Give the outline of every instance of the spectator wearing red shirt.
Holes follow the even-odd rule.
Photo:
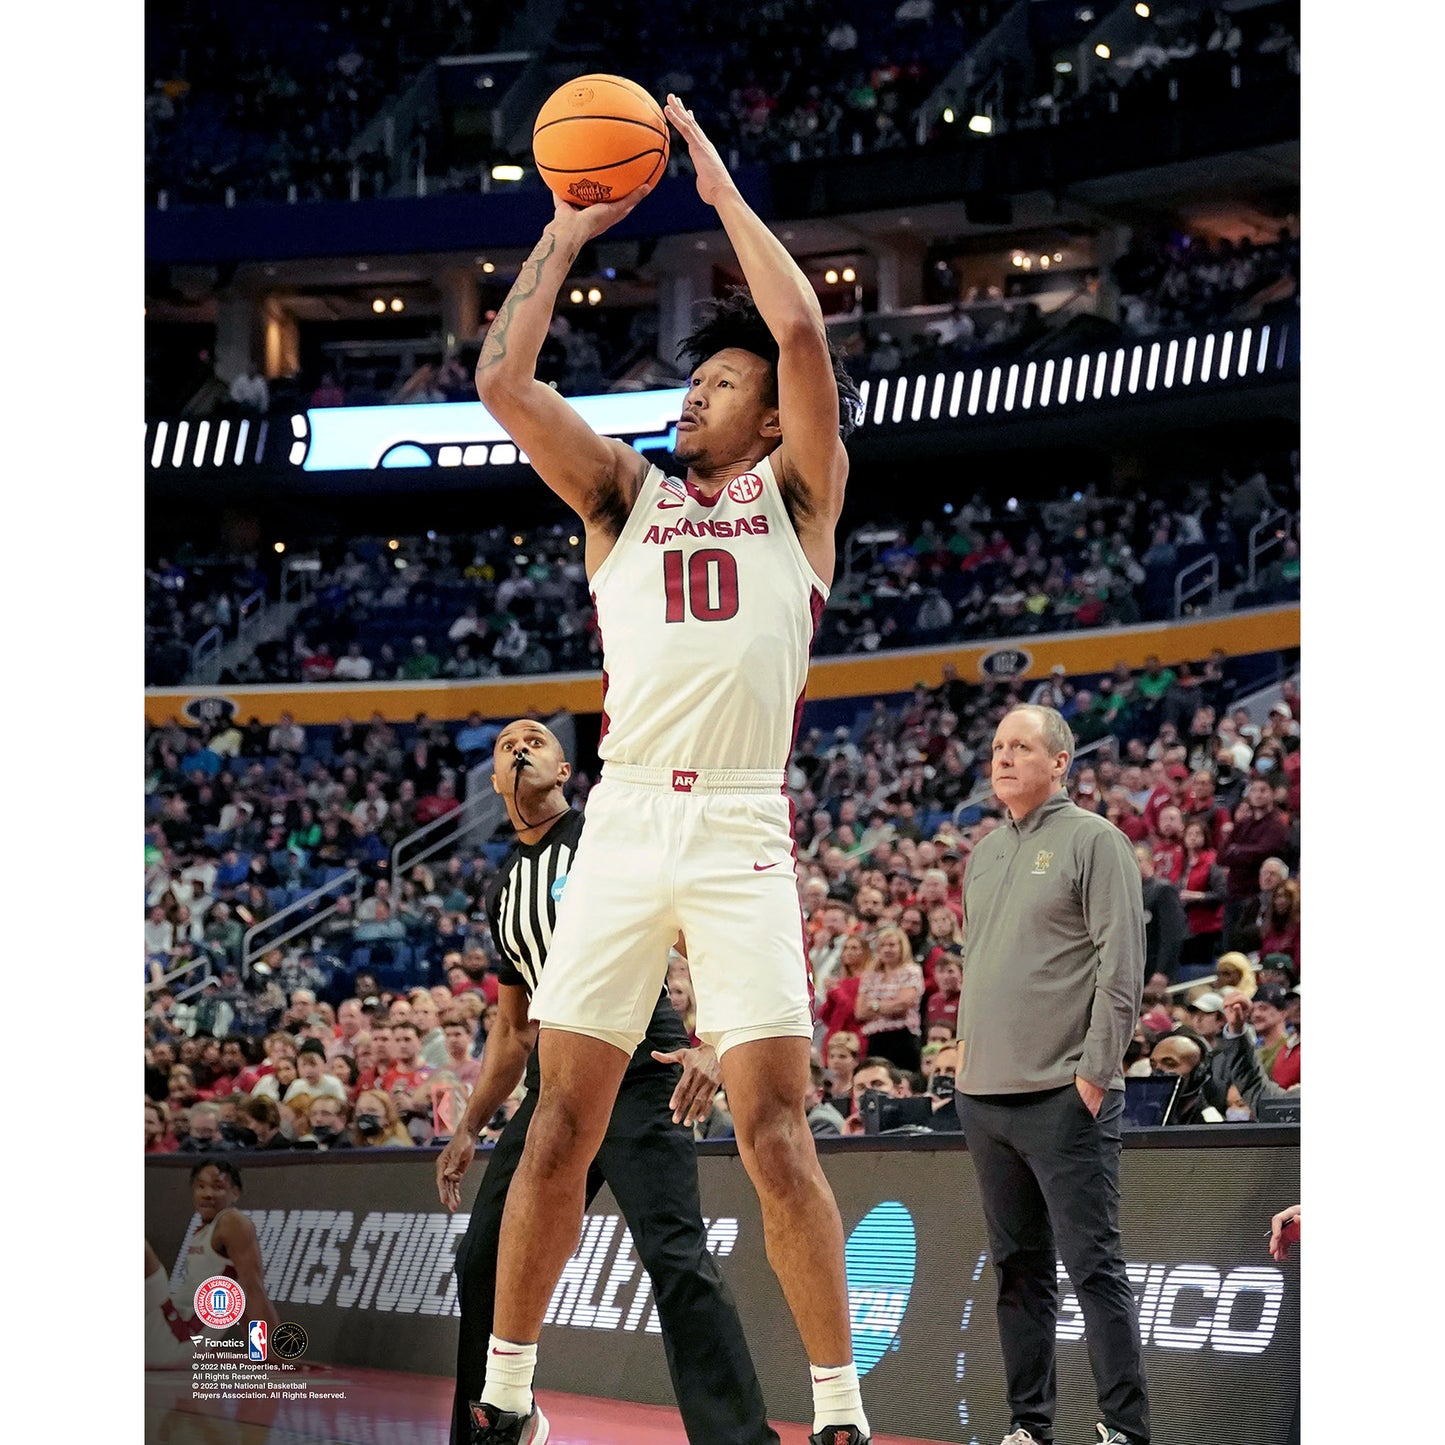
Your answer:
[[[154,1100],[145,1099],[145,1154],[177,1152],[178,1143],[170,1133],[166,1106]]]
[[[458,809],[461,805],[455,795],[454,785],[449,778],[443,777],[438,783],[435,791],[422,796],[416,804],[416,819],[418,826],[428,824],[445,815]]]
[[[238,1038],[228,1037],[219,1046],[218,1068],[212,1079],[209,1090],[210,1097],[217,1099],[244,1092],[238,1086],[239,1077],[247,1066],[242,1041]]]
[[[1201,769],[1194,774],[1182,805],[1185,824],[1195,820],[1204,825],[1208,846],[1216,850],[1227,838],[1233,826],[1228,811],[1217,802],[1214,774],[1206,769]]]
[[[1290,958],[1296,977],[1300,974],[1300,924],[1301,896],[1298,882],[1287,878],[1273,889],[1259,947],[1261,958],[1271,954],[1284,954]]]
[[[476,1081],[481,1071],[481,1059],[471,1057],[470,1050],[473,1034],[473,1027],[464,1012],[459,1009],[450,1009],[443,1017],[443,1029],[448,1059],[447,1067],[455,1074],[460,1083],[470,1088]]]
[[[1218,864],[1216,850],[1209,844],[1204,823],[1196,817],[1185,824],[1183,839],[1184,855],[1180,886],[1180,900],[1184,905],[1190,931],[1181,954],[1180,981],[1186,981],[1212,971],[1214,960],[1221,946],[1227,883],[1225,872]]]
[[[1149,830],[1134,805],[1126,788],[1118,786],[1111,789],[1107,796],[1106,817],[1134,844],[1146,841],[1149,836]]]
[[[1159,815],[1163,808],[1172,805],[1182,811],[1191,775],[1184,765],[1176,763],[1165,767],[1163,784],[1153,790],[1143,809],[1143,821],[1151,833],[1157,833]]]
[[[844,938],[838,961],[838,973],[817,980],[819,994],[815,1007],[817,1021],[824,1027],[823,1051],[827,1054],[834,1035],[842,1031],[861,1036],[861,1023],[856,1013],[860,978],[872,964],[872,951],[862,935],[854,934]]]
[[[266,1057],[260,1064],[243,1068],[235,1079],[235,1092],[250,1095],[261,1079],[274,1073],[277,1062],[282,1059],[287,1059],[294,1065],[297,1052],[297,1044],[293,1037],[283,1030],[276,1030],[265,1038]]]
[[[1159,810],[1154,831],[1149,841],[1154,865],[1154,877],[1179,888],[1183,876],[1184,858],[1183,836],[1184,828],[1183,813],[1179,807],[1171,803]]]
[[[407,1018],[391,1025],[391,1046],[395,1061],[382,1076],[380,1087],[394,1098],[400,1100],[410,1096],[416,1088],[429,1078],[433,1070],[420,1061],[420,1032],[416,1023]]]
[[[957,1037],[958,1012],[962,981],[962,955],[957,949],[949,948],[933,963],[934,988],[925,998],[924,1017],[925,1031],[937,1025],[948,1026],[950,1038]]]
[[[1254,777],[1247,785],[1245,796],[1235,813],[1234,827],[1229,839],[1218,851],[1219,862],[1226,867],[1228,880],[1224,930],[1225,948],[1237,947],[1234,941],[1242,926],[1253,924],[1252,912],[1257,904],[1258,870],[1265,860],[1284,851],[1289,843],[1287,822],[1275,805],[1271,783],[1263,777]]]
[[[368,1047],[363,1051],[359,1040],[356,1044],[358,1063],[362,1065],[358,1081],[359,1090],[367,1090],[380,1086],[380,1080],[396,1063],[392,1027],[388,1020],[378,1019],[371,1027]],[[369,1055],[370,1062],[364,1062]]]

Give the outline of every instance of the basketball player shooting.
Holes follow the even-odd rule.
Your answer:
[[[536,1113],[503,1215],[493,1323],[476,1445],[542,1445],[550,1430],[531,1393],[537,1343],[548,1299],[579,1237],[588,1169],[605,1135],[619,1083],[655,1006],[668,944],[685,932],[697,1000],[697,1033],[717,1050],[742,1159],[760,1200],[767,1250],[812,1365],[815,1443],[865,1445],[870,1438],[853,1365],[841,1221],[805,1119],[812,1022],[784,774],[800,714],[811,643],[831,579],[857,393],[830,348],[811,284],[743,198],[692,114],[670,95],[665,113],[689,147],[700,197],[718,211],[751,293],[729,298],[682,344],[692,366],[674,454],[687,476],[671,479],[625,444],[593,433],[563,399],[533,376],[557,294],[582,247],[630,212],[647,192],[577,211],[562,200],[489,331],[477,366],[478,395],[548,485],[583,518],[586,565],[604,644],[603,767],[559,910],[548,962],[532,1001],[541,1082]]]

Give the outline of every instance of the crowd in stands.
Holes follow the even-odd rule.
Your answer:
[[[972,87],[959,99],[963,110],[986,111],[997,131],[1026,131],[1048,126],[1089,124],[1113,115],[1135,124],[1154,122],[1179,104],[1207,97],[1222,98],[1248,87],[1274,83],[1300,75],[1299,6],[1296,0],[1283,1],[1227,11],[1158,3],[1134,42],[1114,46],[1106,56],[1096,53],[1087,67],[1054,65],[1052,56],[1036,55],[1032,68],[1012,52],[971,76]],[[929,144],[962,144],[963,126],[934,124]]]
[[[503,8],[457,0],[308,0],[302,9],[265,0],[242,7],[218,7],[191,0],[172,0],[147,28],[145,131],[147,199],[154,204],[162,190],[175,202],[218,203],[231,191],[237,201],[342,200],[351,198],[353,169],[363,198],[387,193],[388,162],[379,145],[359,151],[355,142],[383,103],[428,61],[453,49],[484,50],[496,43]]]
[[[1008,3],[936,4],[931,0],[871,5],[864,0],[782,0],[752,7],[745,27],[705,0],[658,7],[632,0],[572,0],[563,28],[569,38],[596,45],[606,54],[627,54],[637,80],[659,96],[675,91],[694,112],[719,149],[745,160],[781,161],[911,148],[919,143],[914,113],[970,45],[988,31],[1009,7]]]
[[[225,642],[234,639],[250,599],[268,587],[268,578],[256,568],[253,557],[200,564],[188,548],[179,551],[175,560],[162,556],[145,569],[144,621],[147,686],[180,685],[190,668],[194,644],[215,627]]]
[[[1145,112],[1165,99],[1299,72],[1298,7],[1282,3],[1244,14],[1160,9],[1141,40],[1083,71],[1056,69],[1047,58],[1014,51],[974,71],[949,123],[923,106],[967,52],[1011,7],[1011,0],[907,0],[879,5],[860,0],[777,0],[751,7],[746,26],[706,0],[684,0],[664,8],[631,0],[570,0],[553,34],[553,56],[608,57],[601,69],[621,69],[657,95],[678,92],[730,159],[784,161],[964,143],[963,110],[986,109],[1000,130],[1089,121],[1120,110]],[[440,54],[494,51],[502,31],[502,8],[460,0],[309,0],[301,14],[270,1],[223,13],[178,0],[165,20],[148,31],[146,122],[147,191],[153,203],[164,190],[168,203],[237,200],[302,201],[385,195],[391,186],[391,157],[358,139],[386,101]],[[437,189],[476,184],[479,169],[445,156],[445,126],[432,125],[438,154],[428,156]]]
[[[786,776],[797,815],[798,885],[817,997],[816,1057],[810,1115],[816,1133],[866,1133],[883,1097],[930,1096],[933,1127],[953,1127],[947,1101],[966,948],[959,902],[970,850],[1002,820],[987,784],[989,740],[1004,711],[1022,701],[1058,706],[1080,743],[1067,788],[1075,803],[1106,816],[1134,843],[1146,907],[1148,983],[1128,1071],[1187,1073],[1190,1122],[1252,1117],[1260,1100],[1299,1085],[1301,695],[1289,681],[1266,711],[1237,705],[1242,671],[1219,652],[1189,664],[1118,668],[1095,681],[1053,673],[1038,683],[967,684],[951,669],[895,706],[880,697],[830,735],[811,727],[799,741]],[[225,718],[192,729],[175,722],[147,732],[146,1151],[427,1144],[457,1120],[495,1015],[497,954],[483,904],[505,837],[391,875],[389,846],[423,819],[455,808],[470,765],[487,764],[499,725],[474,715],[458,728],[429,720],[306,729],[285,714],[272,728]],[[342,904],[316,912],[279,946],[248,946],[244,931],[351,864]],[[1245,1073],[1210,1071],[1231,1013],[1252,1026]],[[684,959],[669,963],[670,998],[691,1029],[694,1001]],[[698,1132],[715,1138],[731,1129],[722,1095]],[[590,779],[577,773],[572,803],[584,807]]]
[[[1283,227],[1274,241],[1256,244],[1246,237],[1233,242],[1226,237],[1214,244],[1186,234],[1152,237],[1137,235],[1129,251],[1114,264],[1114,275],[1121,292],[1121,320],[1128,334],[1145,337],[1163,331],[1209,326],[1258,314],[1263,308],[1299,295],[1299,237]]]
[[[1209,554],[1218,556],[1221,582],[1237,607],[1298,600],[1300,582],[1298,453],[1245,459],[1233,472],[1160,481],[1113,496],[1092,485],[1037,505],[993,498],[980,491],[940,520],[873,518],[864,530],[890,539],[861,554],[836,578],[813,650],[819,656],[1134,624],[1173,616],[1178,572]],[[557,524],[520,534],[499,526],[475,535],[353,539],[348,545],[321,546],[314,592],[285,637],[263,644],[222,675],[223,683],[462,680],[600,668],[601,654],[577,530]],[[240,561],[229,583],[222,568],[192,569],[164,559],[148,572],[148,683],[179,683],[194,637],[221,619],[234,619],[244,590],[255,585],[254,563]],[[1248,577],[1250,534],[1264,518],[1279,515],[1277,543]]]

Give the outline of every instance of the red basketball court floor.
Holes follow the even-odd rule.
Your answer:
[[[215,1401],[193,1399],[189,1372],[148,1372],[146,1378],[146,1445],[447,1445],[452,1381],[436,1376],[312,1366],[302,1377],[311,1394],[310,1399]],[[686,1445],[686,1438],[676,1409],[540,1391],[539,1395],[551,1424],[554,1445]],[[806,1445],[809,1426],[774,1422],[784,1445]],[[941,1445],[908,1437],[874,1434],[874,1445]]]

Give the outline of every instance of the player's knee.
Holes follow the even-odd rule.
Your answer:
[[[556,1094],[550,1099],[545,1092],[540,1099],[528,1133],[522,1166],[546,1176],[575,1171],[579,1164],[585,1167],[595,1149],[599,1132],[581,1102]]]
[[[804,1117],[779,1110],[750,1123],[746,1130],[737,1127],[740,1146],[755,1186],[762,1192],[773,1194],[789,1193],[800,1187],[816,1168],[816,1155]]]

